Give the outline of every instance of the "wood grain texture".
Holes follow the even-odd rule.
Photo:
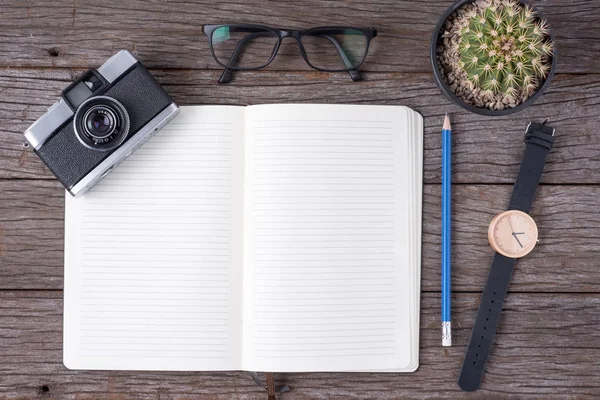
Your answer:
[[[466,112],[448,102],[436,87],[430,74],[366,73],[366,81],[354,84],[343,74],[291,72],[249,72],[239,73],[235,84],[217,85],[218,71],[172,70],[153,70],[156,76],[178,104],[254,104],[284,102],[347,103],[406,105],[420,112],[425,118],[424,172],[426,183],[439,183],[441,170],[441,126],[444,113],[451,112],[454,132],[453,177],[455,183],[513,183],[525,149],[522,143],[525,128],[531,120],[539,121],[548,116],[557,130],[556,143],[545,168],[543,182],[559,184],[570,183],[600,183],[600,135],[596,134],[600,121],[600,75],[559,75],[539,102],[517,115],[498,118],[484,117]],[[38,157],[23,147],[25,129],[45,112],[46,108],[59,98],[60,93],[80,70],[54,70],[0,69],[0,119],[0,178],[21,178],[36,179],[52,177]]]
[[[218,67],[210,55],[207,37],[201,33],[201,24],[238,22],[257,23],[298,29],[327,25],[368,26],[378,28],[379,36],[374,40],[364,68],[368,71],[427,72],[431,70],[429,56],[430,36],[441,14],[453,3],[449,0],[437,1],[382,0],[375,2],[365,2],[360,0],[334,1],[309,0],[251,1],[150,1],[140,0],[123,2],[118,0],[86,1],[71,0],[14,2],[2,0],[0,6],[4,17],[0,21],[0,65],[27,67],[87,67],[101,63],[116,50],[124,48],[136,51],[152,68],[175,68],[214,69]],[[600,11],[600,4],[594,1],[544,0],[534,3],[549,21],[557,37],[557,46],[559,50],[558,73],[600,72],[595,56],[600,50],[600,33],[596,17]],[[300,57],[297,45],[291,40],[284,42],[276,61],[269,68],[287,70],[305,70],[309,68]],[[585,34],[585,41],[578,40]]]
[[[63,276],[64,188],[56,181],[14,180],[0,180],[0,289],[33,289],[37,288],[56,289],[62,288]]]
[[[461,392],[456,383],[464,349],[469,337],[479,299],[479,295],[463,293],[454,295],[454,347],[441,348],[439,321],[439,295],[430,293],[422,295],[420,368],[413,374],[322,373],[276,374],[276,382],[288,384],[292,391],[278,397],[283,400],[334,399],[424,399],[453,397],[467,399],[595,399],[600,391],[600,364],[596,361],[600,356],[600,300],[596,294],[509,294],[500,326],[481,389],[473,393]],[[196,373],[69,371],[62,364],[62,297],[58,292],[0,292],[0,360],[0,399],[79,399],[109,400],[166,399],[172,400],[211,399],[224,400],[247,399],[266,399],[265,393],[243,372]]]
[[[546,15],[557,37],[558,73],[548,91],[535,105],[512,117],[492,118],[469,114],[447,101],[433,82],[429,57],[429,38],[440,15],[453,1],[365,0],[191,1],[169,0],[70,0],[13,2],[0,1],[0,399],[15,400],[189,400],[193,399],[244,400],[264,399],[267,395],[243,372],[199,373],[68,371],[62,364],[63,190],[33,152],[23,147],[22,132],[50,106],[74,77],[87,68],[99,66],[118,49],[130,49],[146,64],[179,104],[251,104],[287,102],[390,104],[411,106],[425,117],[425,164],[422,304],[421,323],[421,367],[415,374],[276,374],[277,383],[287,383],[293,390],[277,398],[284,400],[425,399],[596,399],[600,393],[600,297],[600,135],[600,67],[596,59],[600,49],[600,1],[537,0],[533,3]],[[496,212],[504,210],[523,154],[522,138],[527,122],[549,117],[557,129],[556,149],[550,154],[532,214],[540,227],[540,246],[517,266],[482,389],[474,393],[461,392],[455,384],[490,263],[491,250],[487,244],[487,224]],[[295,28],[337,24],[372,26],[379,29],[364,66],[365,82],[352,83],[346,73],[319,73],[305,65],[293,40],[284,42],[275,61],[265,71],[237,73],[227,86],[215,83],[221,72],[211,56],[201,23],[248,22]],[[453,287],[453,348],[440,348],[439,305],[441,120],[445,111],[452,114],[454,133]]]
[[[598,292],[600,285],[600,270],[597,266],[600,254],[600,186],[541,186],[532,213],[537,222],[540,233],[540,243],[533,253],[519,262],[512,281],[510,291],[573,292]],[[0,261],[0,289],[62,289],[63,273],[63,215],[64,191],[58,182],[47,180],[0,180],[0,227],[2,231]],[[487,227],[494,215],[506,208],[513,187],[508,185],[462,185],[454,187],[453,221],[453,290],[481,292],[486,280],[492,253],[487,241]],[[440,185],[427,184],[424,189],[422,287],[424,291],[438,291],[440,287],[440,223]]]

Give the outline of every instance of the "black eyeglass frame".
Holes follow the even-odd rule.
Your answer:
[[[296,30],[281,28],[276,28],[255,24],[219,24],[217,25],[202,25],[202,31],[207,35],[212,56],[218,64],[225,68],[224,72],[219,79],[219,83],[228,83],[231,79],[233,71],[242,70],[240,71],[258,70],[266,67],[275,59],[283,39],[287,37],[291,37],[295,39],[298,45],[302,57],[307,64],[312,68],[319,71],[328,72],[340,72],[347,71],[350,75],[353,81],[362,81],[362,75],[358,72],[358,68],[363,64],[367,56],[371,40],[378,35],[376,28],[366,28],[343,26],[325,26],[317,27],[301,30]],[[335,39],[328,38],[333,43],[344,62],[348,67],[344,68],[329,69],[317,67],[311,63],[308,57],[302,41],[302,36],[317,36],[309,33],[320,30],[353,30],[358,31],[364,34],[367,41],[364,55],[358,64],[350,66],[350,62],[344,51]],[[242,47],[249,39],[243,40],[246,38],[254,38],[248,35],[238,43],[232,55],[228,64],[222,63],[218,58],[215,53],[212,36],[214,31],[223,27],[242,28],[252,31],[253,29],[257,30],[257,34],[264,33],[271,33],[277,40],[268,61],[262,65],[257,67],[238,67],[231,65],[236,62],[237,58]]]

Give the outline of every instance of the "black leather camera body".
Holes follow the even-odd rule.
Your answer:
[[[36,153],[73,196],[78,196],[86,192],[177,115],[179,109],[167,93],[141,63],[128,51],[122,50],[97,69],[90,69],[63,91],[61,100],[57,102],[25,132],[25,137]]]

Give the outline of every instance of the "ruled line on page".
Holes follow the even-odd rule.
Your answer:
[[[196,267],[180,268],[172,268],[169,272],[160,271],[156,268],[140,267],[130,268],[132,267],[127,267],[128,270],[142,269],[146,275],[159,275],[172,276],[174,272],[179,276],[218,276],[227,277],[228,275],[227,271],[220,270],[219,272],[195,272],[199,269]],[[103,275],[108,272],[119,276],[122,275],[132,275],[140,272],[134,271],[133,273],[126,270],[125,271],[121,270],[121,267],[117,268],[113,267],[86,267],[83,273],[84,275],[95,276]],[[153,269],[159,271],[157,272],[153,271]]]
[[[181,332],[174,336],[170,336],[162,334],[159,332],[146,332],[132,331],[124,338],[129,339],[137,337],[144,341],[155,341],[165,339],[176,339],[180,340],[201,339],[210,339],[221,340],[228,337],[228,332],[224,329],[219,331],[207,331],[201,334],[197,334],[196,332]],[[114,337],[120,337],[121,333],[118,335],[110,334],[105,332],[101,333],[93,332],[93,334],[88,334],[86,331],[82,336],[88,344],[92,344],[95,341],[109,342]]]
[[[131,298],[123,295],[135,295],[136,298],[156,298],[157,292],[161,298],[175,298],[181,300],[190,300],[199,301],[205,298],[201,296],[192,296],[198,292],[197,288],[189,288],[191,287],[180,288],[175,295],[172,287],[158,288],[151,287],[133,288],[127,290],[122,287],[112,287],[88,288],[81,289],[81,299],[109,299],[116,296],[125,300]],[[230,292],[228,288],[216,288],[212,287],[202,291],[203,294],[212,296],[221,295],[225,297],[229,296]]]
[[[166,357],[164,356],[148,355],[140,354],[136,354],[133,358],[138,359],[149,359],[154,360],[157,364],[164,364],[164,359],[175,360],[195,360],[224,359],[225,356],[221,357],[217,357],[204,355],[200,356],[181,356],[170,354]],[[110,359],[124,359],[128,361],[132,358],[132,354],[108,354],[96,352],[89,352],[82,351],[80,356],[87,357],[91,357],[99,359],[101,358]],[[164,370],[164,366],[163,368],[156,367],[157,370]],[[140,369],[144,369],[141,366]]]
[[[108,317],[84,317],[80,318],[84,321],[101,321],[105,324],[112,323],[117,323],[120,321],[126,322],[124,321],[136,321],[141,324],[145,324],[146,322],[165,321],[200,321],[204,320],[209,321],[229,321],[227,316],[222,317],[218,316],[207,315],[203,317],[196,316],[192,317],[173,317],[166,316],[158,318],[154,317],[118,316]]]
[[[202,306],[198,306],[197,304],[187,304],[174,301],[169,305],[164,299],[158,299],[158,302],[150,302],[146,300],[138,302],[132,302],[128,304],[127,308],[140,308],[147,307],[145,308],[153,307],[166,308],[170,309],[173,307],[179,307],[183,309],[192,308],[196,309],[213,308],[222,308],[227,307],[227,301],[221,301],[217,302],[213,301],[210,305],[206,304]],[[90,302],[85,300],[80,303],[81,305],[87,308],[104,307],[104,306],[108,309],[120,307],[124,307],[116,299],[115,302]]]
[[[280,332],[265,331],[258,331],[253,340],[256,343],[269,344],[267,343],[285,342],[289,340],[299,340],[297,341],[305,340],[318,339],[322,340],[328,338],[338,339],[365,337],[383,337],[387,338],[395,336],[394,329],[389,329],[386,331],[380,331],[380,333],[374,334],[370,332],[359,334],[361,333],[340,334],[339,331],[333,332],[321,332],[317,334],[300,336],[296,335],[292,332],[287,332],[292,334],[290,335],[284,335]],[[270,333],[263,336],[262,333]],[[389,332],[387,333],[381,333],[383,332]]]
[[[227,332],[228,325],[223,323],[214,323],[210,321],[196,324],[187,322],[178,324],[168,321],[165,323],[154,323],[146,322],[142,324],[138,323],[131,323],[123,322],[118,325],[119,326],[107,328],[105,322],[90,321],[86,326],[87,327],[80,330],[83,332],[115,332],[117,333],[121,331],[130,332],[134,332],[136,328],[146,331],[150,328],[147,327],[168,327],[173,326],[177,327],[179,332],[188,332],[184,329],[189,329],[193,332],[197,331],[200,327],[202,331],[216,329],[220,329]],[[154,330],[161,333],[174,332],[171,329],[166,329],[162,330]]]
[[[253,139],[255,149],[256,148],[276,148],[281,146],[281,142],[290,142],[306,144],[307,142],[312,144],[312,142],[318,141],[321,147],[338,146],[334,144],[322,144],[325,143],[330,143],[336,140],[334,138],[314,139],[309,137],[311,134],[304,134],[304,137],[300,138],[283,138],[276,135],[272,135],[268,136],[269,143],[264,143],[264,140]],[[346,135],[342,138],[345,142],[344,147],[363,147],[365,143],[375,143],[382,144],[387,143],[389,144],[393,142],[393,139],[389,139],[386,134],[380,134],[381,138],[370,138],[366,139],[362,138],[356,138]],[[358,137],[364,137],[361,133]],[[385,146],[377,146],[381,148]],[[260,139],[266,138],[264,137]]]
[[[176,344],[166,344],[153,346],[149,345],[144,345],[143,348],[131,348],[134,347],[141,347],[130,344],[123,346],[108,347],[98,344],[93,347],[88,347],[82,344],[81,349],[82,353],[86,353],[87,351],[110,352],[114,352],[135,354],[141,352],[142,354],[153,353],[166,353],[166,358],[171,358],[175,355],[180,353],[187,354],[194,353],[207,354],[227,354],[228,350],[226,346],[216,349],[212,349],[209,347],[194,346],[193,349],[189,344],[185,344],[186,348],[182,348]]]

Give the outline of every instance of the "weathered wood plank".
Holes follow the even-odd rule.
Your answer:
[[[473,323],[479,296],[474,294],[456,294],[453,299],[454,313],[454,347],[442,348],[440,344],[439,313],[439,293],[422,295],[420,369],[414,374],[353,374],[327,373],[277,374],[276,379],[289,385],[292,389],[280,399],[422,399],[454,397],[464,399],[588,399],[597,398],[600,388],[597,378],[600,374],[600,331],[596,328],[600,323],[600,299],[594,294],[509,294],[498,333],[481,389],[473,393],[461,392],[456,383],[463,354]],[[4,399],[126,399],[130,400],[145,399],[265,399],[265,395],[244,372],[196,373],[69,371],[62,364],[62,296],[60,292],[0,292],[0,338],[0,374],[0,396]]]
[[[215,82],[220,72],[187,70],[175,71],[154,70],[156,76],[179,104],[253,104],[283,102],[348,103],[407,105],[420,112],[425,118],[425,182],[440,183],[441,147],[440,129],[442,117],[446,111],[452,113],[454,132],[454,182],[459,183],[513,183],[523,155],[522,139],[527,122],[549,117],[557,130],[557,139],[554,151],[549,156],[543,179],[544,183],[600,183],[600,136],[596,134],[600,121],[600,75],[559,75],[547,94],[536,104],[518,115],[498,118],[485,117],[466,112],[448,102],[440,93],[429,74],[367,73],[368,80],[361,83],[348,82],[347,76],[336,74],[290,72],[286,73],[260,72],[239,73],[237,84],[219,85]],[[23,131],[45,111],[47,107],[59,98],[61,91],[79,70],[60,70],[0,69],[0,119],[0,178],[52,178],[39,159],[29,150],[23,148]]]
[[[131,1],[106,0],[101,2],[85,2],[66,0],[48,2],[39,0],[17,3],[3,0],[0,5],[3,16],[0,23],[0,65],[28,67],[86,67],[101,63],[116,50],[125,48],[137,51],[152,68],[219,68],[210,55],[207,38],[201,33],[201,24],[235,22],[261,23],[276,26],[299,28],[337,24],[377,27],[380,34],[374,41],[364,69],[369,71],[430,72],[429,47],[431,34],[439,17],[452,2],[448,0],[423,2],[386,0],[371,3],[358,0],[340,2],[315,0],[251,1]],[[600,32],[597,28],[597,18],[600,13],[600,5],[594,1],[575,2],[567,0],[546,0],[535,2],[549,21],[557,36],[557,46],[559,50],[558,71],[567,73],[600,72],[595,56],[600,50]],[[308,70],[308,66],[302,61],[296,44],[291,40],[284,44],[277,59],[269,68]]]
[[[533,211],[540,230],[540,244],[532,254],[519,262],[512,282],[511,291],[573,292],[600,292],[600,269],[598,263],[600,254],[600,187],[541,186]],[[0,180],[0,289],[62,289],[63,265],[63,191],[58,183],[53,181],[15,180]],[[487,226],[496,213],[506,208],[512,187],[507,185],[496,186],[482,185],[460,185],[455,187],[453,221],[454,237],[453,255],[454,291],[482,291],[493,252],[487,243]],[[437,291],[440,287],[440,185],[425,185],[424,192],[422,287],[424,291]]]
[[[63,276],[64,189],[55,181],[10,180],[0,182],[0,289],[13,288],[47,288],[55,289],[62,288]]]

